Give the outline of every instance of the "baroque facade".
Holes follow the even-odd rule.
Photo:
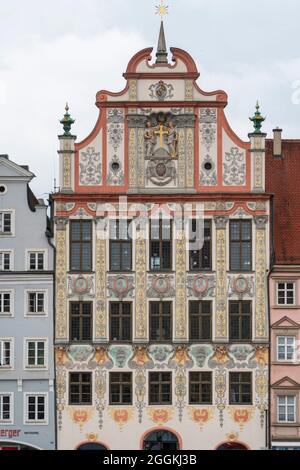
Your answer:
[[[55,345],[56,352],[58,449],[212,449],[225,448],[262,449],[266,447],[269,358],[267,277],[269,269],[270,198],[265,191],[265,135],[261,131],[262,118],[258,109],[253,119],[255,132],[249,134],[250,142],[243,142],[230,128],[224,113],[228,98],[224,91],[205,92],[196,84],[199,75],[195,62],[187,52],[177,48],[171,48],[172,63],[169,60],[162,23],[155,63],[151,59],[153,49],[144,49],[131,58],[124,76],[127,86],[119,93],[99,91],[95,100],[100,113],[95,128],[80,144],[71,132],[73,121],[67,109],[63,120],[64,134],[60,136],[60,190],[52,196],[56,253],[56,294]],[[193,245],[191,233],[202,219],[203,243]]]
[[[56,446],[55,439],[55,410],[53,328],[53,249],[46,235],[48,225],[47,208],[43,200],[37,200],[28,185],[35,175],[25,166],[20,166],[13,162],[5,155],[0,155],[0,450],[35,449],[54,450]]]

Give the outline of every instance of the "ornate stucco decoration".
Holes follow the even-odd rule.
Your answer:
[[[133,348],[130,346],[110,346],[109,350],[109,354],[112,358],[114,362],[114,365],[119,368],[122,368],[126,367],[128,361],[132,356],[133,352]]]
[[[148,326],[146,310],[146,294],[147,286],[146,269],[147,271],[146,262],[146,239],[144,231],[140,230],[141,231],[137,231],[136,248],[136,288],[135,295],[136,293],[135,302],[135,340],[146,340],[147,338]]]
[[[90,147],[80,152],[79,161],[79,172],[80,184],[86,186],[91,186],[100,185],[102,182],[102,165],[101,161],[100,152],[96,151],[95,147]]]
[[[97,231],[96,248],[96,303],[95,336],[96,340],[108,340],[107,314],[106,313],[106,243],[105,234],[100,231]],[[102,224],[102,218],[98,219],[98,223]]]
[[[175,280],[173,275],[150,275],[148,278],[148,283],[147,296],[150,298],[173,298],[175,295],[175,290],[174,286]]]
[[[198,275],[189,275],[187,278],[187,284],[188,296],[191,297],[203,298],[206,297],[215,297],[215,289],[216,281],[214,275],[204,275],[200,274]]]
[[[66,299],[67,265],[67,247],[66,230],[68,222],[68,218],[60,217],[55,217],[54,221],[56,225],[56,276],[55,280],[56,284],[56,340],[62,340],[66,341],[68,338],[67,303]]]
[[[225,185],[230,186],[244,186],[246,179],[246,167],[245,152],[236,147],[232,147],[230,151],[225,153],[223,164],[223,181]]]
[[[192,345],[190,349],[190,353],[192,357],[195,361],[197,367],[204,367],[208,358],[213,354],[213,347],[209,345]]]
[[[267,267],[266,260],[267,238],[266,227],[268,220],[268,216],[256,216],[254,220],[256,227],[256,278],[256,299],[255,306],[256,304],[255,323],[255,337],[258,339],[267,339],[268,332],[267,331],[267,290],[267,278],[266,273]]]
[[[135,288],[134,281],[135,281],[134,276],[129,276],[121,275],[119,276],[108,276],[108,286],[107,284],[108,292],[108,296],[111,298],[120,299],[129,298],[133,298],[134,294],[134,286]]]
[[[177,231],[176,250],[176,303],[175,326],[175,340],[182,340],[187,339],[187,322],[186,299],[186,242],[185,235],[184,231]]]
[[[161,368],[162,364],[166,362],[174,351],[173,347],[169,345],[150,345],[149,349],[149,353],[152,358],[154,361],[159,363],[158,367]]]
[[[82,296],[95,297],[95,279],[94,275],[69,275],[67,280],[68,290],[68,297],[78,296]]]
[[[214,218],[216,227],[216,291],[216,329],[215,336],[219,339],[227,339],[227,292],[226,285],[227,281],[226,266],[226,226],[228,222],[228,217],[222,216],[218,216]]]
[[[107,112],[107,122],[108,142],[109,146],[112,150],[112,154],[109,160],[108,166],[107,183],[111,185],[119,186],[124,184],[124,172],[120,154],[121,148],[124,138],[124,109],[114,108],[116,109],[109,109]]]
[[[165,158],[164,156],[160,158],[154,159],[149,162],[148,163],[146,171],[147,184],[150,180],[155,186],[165,186],[173,182],[176,184],[177,178],[177,172],[176,167],[174,161]]]
[[[201,156],[200,184],[206,186],[215,186],[217,183],[217,160],[217,148],[216,144],[217,128],[217,118],[216,109],[206,108],[200,109],[200,126],[201,146],[203,154]]]
[[[203,431],[204,426],[211,420],[214,418],[214,408],[210,407],[206,408],[202,408],[188,407],[188,413],[190,418],[193,422],[199,426],[200,431]]]
[[[242,298],[245,296],[250,297],[254,297],[255,286],[254,285],[254,277],[252,276],[238,275],[240,276],[229,276],[228,279],[228,297],[231,297],[236,296],[240,298]]]
[[[159,101],[164,101],[168,99],[172,99],[174,96],[173,91],[174,93],[174,88],[172,84],[168,84],[160,80],[160,81],[156,83],[151,85],[149,88],[149,95],[151,99],[155,99]]]

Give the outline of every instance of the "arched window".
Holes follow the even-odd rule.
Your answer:
[[[247,450],[247,448],[243,445],[239,443],[233,442],[226,442],[228,443],[224,443],[217,448],[217,450]]]
[[[97,451],[106,450],[108,449],[103,445],[99,443],[94,443],[91,442],[80,445],[77,449],[78,450],[86,450],[88,451],[93,450]]]
[[[151,451],[162,450],[179,450],[180,448],[178,438],[174,434],[169,431],[163,430],[159,430],[150,433],[145,437],[143,449]]]

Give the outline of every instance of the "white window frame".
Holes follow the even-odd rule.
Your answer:
[[[9,268],[8,270],[4,270],[0,265],[0,271],[3,272],[8,272],[13,271],[14,267],[13,256],[13,250],[9,249],[1,249],[0,251],[0,255],[3,255],[3,258],[5,254],[9,254]],[[3,266],[4,268],[4,264],[3,262]]]
[[[3,343],[7,342],[10,343],[10,364],[8,365],[0,365],[0,370],[4,370],[9,369],[9,370],[13,369],[14,365],[14,343],[13,338],[9,338],[1,337],[0,340],[0,349],[1,349],[0,353],[0,357],[2,357],[3,351]]]
[[[277,395],[277,422],[280,423],[291,424],[296,423],[297,417],[297,406],[296,399],[297,399],[296,395]],[[294,419],[293,421],[289,421],[287,420],[288,416],[288,406],[294,406]],[[287,418],[283,421],[278,418],[280,418],[279,407],[282,406],[286,407],[285,408],[285,418]],[[294,398],[294,404],[292,405],[288,405],[287,401],[287,399],[291,397]],[[281,398],[285,398],[285,403],[284,405],[280,404],[282,405],[279,404],[279,399]]]
[[[0,318],[4,318],[9,317],[9,318],[14,317],[14,290],[10,289],[1,289],[0,291],[0,295],[9,294],[10,296],[10,312],[1,312],[0,310]],[[3,301],[2,299],[2,303],[3,305]]]
[[[296,284],[294,280],[291,281],[287,280],[283,280],[281,281],[277,281],[276,286],[276,305],[279,307],[285,308],[286,307],[292,307],[296,305]],[[288,302],[287,304],[287,293],[288,289],[287,288],[287,284],[293,284],[293,303],[289,304]],[[284,284],[285,285],[284,292],[284,303],[282,304],[279,303],[279,291],[282,290],[278,288],[280,284]]]
[[[24,341],[24,370],[47,370],[48,368],[48,338],[25,338]],[[35,350],[35,359],[37,360],[38,356],[37,355],[37,343],[42,342],[44,343],[44,365],[30,365],[29,362],[28,351],[29,353],[29,343],[31,342],[36,343]]]
[[[8,392],[1,392],[0,395],[0,423],[3,424],[8,424],[13,425],[14,423],[14,393]],[[3,419],[3,397],[7,397],[7,395],[10,399],[10,419]]]
[[[46,289],[39,289],[35,290],[31,289],[29,290],[25,290],[24,295],[24,301],[25,311],[24,313],[25,317],[32,318],[43,317],[47,317],[48,315],[48,290]],[[38,295],[39,294],[43,294],[44,298],[44,311],[42,312],[38,312],[34,313],[29,311],[29,296],[30,294],[34,294]]]
[[[31,249],[27,249],[26,252],[26,259],[25,261],[26,271],[35,272],[40,272],[47,271],[48,269],[48,251],[47,249],[35,248],[37,249],[33,248]],[[30,254],[34,254],[33,253],[37,255],[38,254],[43,254],[44,258],[44,266],[43,270],[42,270],[34,269],[36,270],[30,269]]]
[[[48,425],[48,412],[49,414],[48,405],[48,393],[41,393],[36,392],[32,393],[24,393],[24,404],[23,402],[24,410],[24,425],[26,425],[43,426]],[[29,397],[36,397],[34,398],[43,397],[45,398],[44,402],[45,410],[45,419],[43,420],[31,420],[28,418],[29,412],[28,407]],[[35,414],[37,414],[37,410],[36,409]]]
[[[278,335],[277,338],[277,361],[279,362],[286,363],[291,363],[295,362],[296,354],[296,340],[295,336],[282,335]],[[293,357],[292,359],[288,359],[287,356],[288,349],[288,345],[287,343],[288,339],[293,339]],[[279,356],[279,347],[284,347],[285,349],[285,359],[280,359]],[[285,340],[285,344],[283,345],[279,345],[279,341],[283,338]]]
[[[11,231],[9,232],[1,232],[0,230],[0,236],[1,238],[10,237],[14,237],[15,235],[15,219],[14,214],[15,216],[15,211],[12,209],[1,209],[0,212],[0,216],[1,218],[1,214],[10,214],[11,216]]]

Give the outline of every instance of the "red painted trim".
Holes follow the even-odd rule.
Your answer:
[[[140,450],[143,450],[144,446],[144,441],[147,436],[152,433],[157,431],[161,431],[163,430],[168,431],[175,435],[177,437],[179,444],[180,450],[184,449],[183,448],[183,441],[181,435],[176,431],[170,428],[162,426],[158,427],[155,427],[150,429],[143,434],[140,441]]]
[[[190,54],[186,51],[182,49],[173,47],[170,49],[173,55],[173,60],[179,59],[186,65],[187,69],[187,71],[193,73],[197,73],[199,77],[200,75],[198,69],[194,60]]]
[[[251,450],[251,449],[248,445],[243,442],[239,441],[238,442],[236,441],[232,442],[228,441],[223,441],[219,443],[213,450],[219,450],[217,449],[223,445],[231,443],[229,444],[235,444],[243,446],[247,449],[245,450]]]
[[[161,72],[163,71],[156,72],[152,72],[154,73],[148,72],[128,73],[123,74],[123,77],[128,80],[129,79],[153,79],[153,80],[161,78],[162,79],[173,79],[177,80],[182,79],[189,79],[196,80],[200,77],[198,73],[186,72],[173,72],[172,70],[168,72]],[[162,65],[159,66],[162,67]]]
[[[134,55],[129,62],[126,71],[126,73],[135,73],[138,66],[143,60],[147,59],[147,61],[150,61],[152,57],[151,58],[152,51],[153,53],[153,48],[145,48]]]
[[[92,142],[98,134],[103,126],[105,119],[105,111],[101,112],[99,112],[98,118],[95,126],[90,134],[83,140],[81,142],[75,143],[75,151],[78,151],[82,149]]]
[[[125,87],[122,91],[118,92],[111,92],[106,90],[102,90],[97,93],[96,96],[96,106],[100,108],[101,108],[102,104],[106,102],[108,98],[108,96],[115,97],[123,96],[129,89],[129,84],[128,81]]]
[[[140,101],[104,101],[96,104],[100,109],[109,108],[143,108],[147,107],[156,108],[160,108],[164,107],[167,108],[174,107],[178,107],[185,108],[183,107],[194,108],[205,108],[209,107],[218,108],[225,108],[228,103],[223,101],[170,101],[166,102]],[[158,77],[161,78],[161,76]]]
[[[200,177],[200,135],[199,114],[199,110],[197,110],[195,125],[194,148],[195,154],[194,158],[195,164],[194,186],[196,189],[199,185]]]
[[[78,450],[82,445],[89,444],[98,444],[103,446],[108,450],[110,450],[110,447],[106,444],[104,442],[96,441],[83,441],[75,447],[75,450]]]

